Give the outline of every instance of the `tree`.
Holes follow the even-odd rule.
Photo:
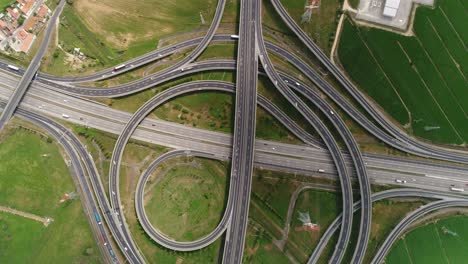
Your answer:
[[[26,19],[22,16],[20,16],[17,21],[18,21],[19,26],[23,25],[23,24],[25,20]]]

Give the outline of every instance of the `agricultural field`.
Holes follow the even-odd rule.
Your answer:
[[[193,241],[202,237],[210,233],[217,226],[223,215],[226,198],[226,185],[229,172],[229,168],[223,163],[215,161],[197,158],[181,158],[170,162],[169,160],[165,165],[154,172],[155,178],[147,183],[145,191],[145,209],[149,219],[153,226],[158,229],[166,235],[178,241]]]
[[[411,263],[425,263],[429,264],[452,263],[465,263],[468,256],[468,228],[468,216],[453,216],[448,218],[436,221],[417,228],[408,233],[394,245],[387,257],[386,263],[390,264]]]
[[[356,84],[383,108],[390,115],[398,122],[406,128],[409,133],[436,143],[447,144],[465,144],[468,140],[468,93],[467,87],[468,63],[468,55],[466,51],[466,44],[468,37],[468,30],[462,26],[466,15],[463,11],[465,9],[460,1],[437,1],[434,9],[423,7],[417,9],[414,25],[414,36],[408,37],[377,29],[372,29],[355,26],[348,18],[345,22],[338,51],[339,60]]]
[[[28,129],[10,127],[2,134],[0,152],[0,176],[3,180],[0,184],[0,205],[36,215],[42,217],[49,217],[54,220],[46,227],[40,222],[27,218],[2,212],[0,214],[0,263],[101,263],[102,259],[91,231],[88,220],[79,199],[71,200],[59,203],[60,199],[65,193],[78,192],[75,188],[68,168],[64,161],[57,144],[43,136]]]

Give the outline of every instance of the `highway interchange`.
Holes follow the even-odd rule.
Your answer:
[[[410,137],[378,111],[307,36],[287,13],[279,0],[270,0],[282,19],[346,90],[374,120],[370,120],[330,85],[310,66],[292,53],[277,45],[263,40],[260,1],[241,1],[237,60],[211,60],[194,62],[212,41],[234,41],[229,35],[215,35],[222,17],[225,0],[219,0],[213,22],[205,36],[184,41],[149,53],[126,62],[123,70],[107,69],[87,76],[61,77],[40,73],[37,79],[33,80],[48,45],[54,22],[66,3],[62,0],[51,18],[41,47],[27,69],[13,72],[7,68],[8,63],[0,63],[1,74],[0,96],[4,101],[0,129],[14,113],[42,127],[60,142],[70,157],[82,192],[85,196],[84,206],[91,212],[102,215],[113,239],[129,263],[147,263],[133,240],[125,219],[120,200],[119,178],[123,152],[130,137],[177,149],[161,156],[153,162],[140,178],[135,196],[136,211],[140,222],[150,237],[163,246],[177,251],[193,251],[211,244],[225,232],[222,263],[242,263],[247,224],[253,166],[317,176],[319,169],[327,171],[319,176],[339,179],[343,196],[343,214],[331,225],[312,254],[309,263],[315,263],[331,235],[339,228],[341,233],[329,263],[341,263],[349,241],[354,212],[362,205],[359,236],[351,263],[362,263],[369,239],[372,207],[372,201],[392,197],[424,197],[442,199],[420,208],[403,219],[387,238],[372,262],[380,263],[396,239],[418,217],[440,208],[468,206],[465,196],[447,193],[451,185],[465,186],[468,177],[466,167],[453,164],[440,164],[423,161],[362,154],[353,136],[339,115],[320,95],[317,89],[324,93],[359,124],[381,141],[394,148],[422,157],[468,164],[468,153],[433,146]],[[144,186],[153,169],[163,161],[177,156],[190,155],[232,161],[228,202],[222,219],[216,228],[204,238],[190,242],[180,242],[172,240],[152,226],[145,215],[143,204]],[[234,132],[232,136],[145,118],[155,108],[181,94],[209,91],[236,92]],[[236,70],[236,84],[214,81],[188,82],[168,89],[158,94],[132,114],[114,110],[80,97],[119,97],[132,94],[193,73],[211,70]],[[76,136],[61,124],[43,115],[59,117],[66,112],[70,121],[120,135],[112,155],[109,176],[109,200],[103,187],[91,156]],[[136,81],[104,89],[81,86],[77,83],[106,79],[166,57],[176,52],[194,46],[194,50],[182,60],[163,70]],[[257,104],[264,108],[307,145],[291,145],[255,139],[255,121]],[[269,100],[257,94],[257,74],[265,74],[278,90],[318,133],[322,140],[317,140],[293,121]],[[312,87],[276,69],[269,57],[269,52],[285,59],[305,75],[317,87]],[[371,194],[370,183],[395,183],[395,179],[405,180],[409,186],[427,189],[397,189],[393,191]],[[329,129],[297,93],[317,106],[333,125],[347,148],[341,149]],[[102,238],[109,262],[119,262],[107,231],[101,223],[93,223]],[[361,201],[353,203],[351,181],[358,179]],[[85,178],[85,173],[90,178],[91,187]]]

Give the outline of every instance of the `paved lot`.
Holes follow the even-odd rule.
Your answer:
[[[387,17],[383,15],[383,11],[385,4],[386,0],[361,0],[358,7],[358,11],[356,17],[357,19],[386,26],[401,30],[406,32],[412,11],[413,4],[417,4],[433,6],[435,0],[401,0],[397,13],[395,17]]]

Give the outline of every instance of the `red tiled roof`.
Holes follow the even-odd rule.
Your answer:
[[[28,31],[34,27],[36,25],[37,21],[37,17],[35,17],[31,16],[24,24],[23,26],[24,30]]]
[[[38,16],[42,18],[48,13],[49,9],[44,3],[40,8],[37,14]]]
[[[21,40],[23,40],[30,34],[23,29],[20,29],[17,34],[17,38]]]
[[[22,12],[26,14],[31,8],[34,2],[32,1],[30,1],[26,3],[21,9]]]
[[[23,42],[21,46],[21,51],[25,52],[26,53],[28,52],[31,45],[32,45],[32,41],[34,40],[34,35],[32,34],[27,33],[27,35]]]
[[[8,13],[14,18],[16,19],[20,16],[19,12],[15,12],[13,9],[9,8],[7,8]]]

